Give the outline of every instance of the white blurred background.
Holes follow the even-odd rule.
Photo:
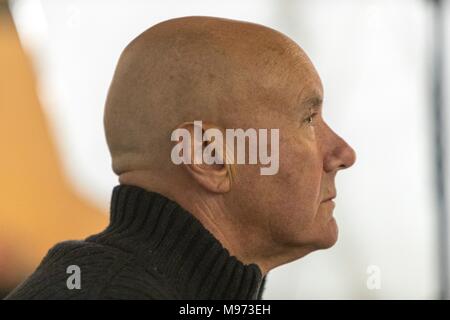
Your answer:
[[[265,0],[191,1],[98,0],[84,1],[62,0],[16,0],[11,2],[13,16],[22,43],[32,60],[39,82],[39,94],[67,174],[77,191],[104,210],[108,210],[111,191],[117,180],[110,168],[110,160],[103,132],[102,120],[104,101],[119,54],[129,41],[155,23],[174,17],[190,15],[209,15],[249,21],[266,25],[285,33],[301,45],[310,56],[323,80],[325,91],[324,113],[331,126],[355,148],[358,157],[355,167],[337,176],[338,195],[335,215],[340,227],[340,239],[333,249],[314,253],[294,263],[278,268],[269,274],[264,299],[436,299],[445,285],[439,276],[440,261],[438,238],[438,204],[436,200],[433,125],[432,67],[433,61],[433,2],[425,0],[298,0]],[[444,7],[447,20],[450,16],[449,4]]]

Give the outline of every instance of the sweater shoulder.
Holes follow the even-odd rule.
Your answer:
[[[55,300],[64,299],[170,299],[176,297],[176,292],[172,292],[171,287],[159,271],[144,263],[141,257],[123,249],[95,242],[70,240],[62,242],[51,248],[38,267],[27,279],[5,298],[18,300],[25,299],[50,299]]]
[[[116,274],[127,260],[131,259],[131,255],[125,251],[112,247],[87,241],[71,240],[59,243],[50,249],[38,267],[30,276],[8,295],[6,299],[94,299],[108,282],[108,280]]]

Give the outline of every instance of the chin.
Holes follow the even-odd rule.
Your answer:
[[[330,248],[335,245],[338,239],[338,227],[335,219],[333,218],[332,218],[324,229],[319,242],[318,247],[320,249],[326,249]]]

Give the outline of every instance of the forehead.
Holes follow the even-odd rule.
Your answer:
[[[323,86],[319,75],[308,57],[303,52],[299,50],[302,55],[292,55],[284,60],[283,67],[283,73],[275,77],[274,83],[277,83],[271,88],[272,99],[278,99],[272,106],[276,105],[275,110],[286,116],[296,119],[299,113],[305,111],[305,112],[311,108],[321,108],[323,97]],[[284,103],[277,103],[282,100]]]
[[[257,55],[251,55],[253,61],[248,64],[257,66],[248,74],[252,74],[252,79],[257,86],[265,92],[271,95],[271,100],[284,101],[282,108],[278,102],[278,111],[285,112],[293,111],[298,114],[299,105],[320,105],[323,98],[323,89],[322,82],[319,75],[310,59],[301,47],[293,41],[285,37],[278,37],[272,41],[268,40],[263,42],[266,46],[269,44],[279,49],[279,51],[269,50],[265,47],[259,49],[261,53]]]
[[[288,85],[293,92],[295,93],[297,102],[303,100],[311,100],[310,102],[323,99],[323,86],[320,77],[311,60],[301,47],[294,43],[288,46],[290,54],[286,57],[284,66],[285,68],[284,72],[287,74],[288,81]]]
[[[294,75],[293,75],[296,80],[292,82],[293,89],[298,93],[296,101],[300,104],[306,106],[317,106],[321,105],[324,95],[322,82],[316,70],[309,59],[303,63],[301,68],[295,68]]]

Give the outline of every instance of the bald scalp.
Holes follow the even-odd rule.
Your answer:
[[[291,40],[275,30],[256,24],[225,19],[206,17],[186,17],[166,21],[158,24],[145,31],[131,42],[121,54],[107,97],[104,116],[104,123],[107,142],[112,158],[113,171],[119,175],[125,172],[135,170],[148,170],[161,171],[169,169],[171,144],[170,137],[172,131],[180,124],[196,120],[203,120],[214,124],[221,128],[245,127],[249,118],[259,109],[280,101],[284,97],[279,87],[288,82],[289,70],[293,64],[308,59],[301,49]]]

